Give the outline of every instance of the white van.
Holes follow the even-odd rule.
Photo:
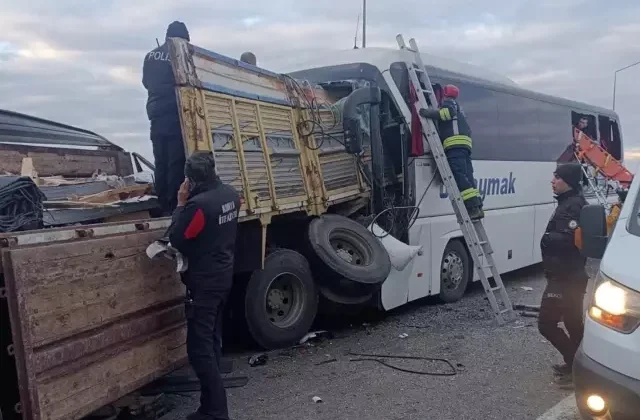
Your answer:
[[[589,298],[585,323],[584,338],[576,356],[573,367],[576,400],[583,419],[640,419],[640,191],[640,176],[636,176],[632,184],[616,225],[610,237],[606,237],[606,225],[603,207],[598,205],[585,206],[581,215],[583,251],[587,257],[602,258],[599,271]]]

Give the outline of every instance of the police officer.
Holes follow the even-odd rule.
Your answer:
[[[447,159],[457,185],[461,193],[465,205],[471,218],[476,220],[485,217],[482,208],[482,200],[475,183],[471,156],[472,142],[471,137],[471,130],[462,109],[456,100],[459,94],[459,90],[456,86],[449,84],[442,89],[443,99],[439,109],[420,109],[420,116],[436,120],[439,134],[442,140]]]
[[[150,136],[152,144],[155,163],[155,188],[162,211],[165,216],[169,216],[176,207],[176,198],[177,192],[183,180],[183,172],[185,160],[185,155],[175,90],[175,81],[169,55],[167,40],[163,44],[148,53],[144,58],[142,83],[149,93],[146,108],[148,117],[150,121]],[[184,23],[175,21],[168,26],[166,33],[166,38],[175,37],[190,40],[189,33]]]
[[[538,325],[540,333],[561,353],[564,359],[564,364],[552,366],[559,385],[570,385],[572,381],[571,372],[573,360],[583,336],[583,301],[588,279],[585,268],[586,259],[575,245],[575,231],[578,225],[581,210],[587,203],[581,191],[582,169],[580,163],[566,163],[558,166],[552,180],[552,188],[558,203],[557,207],[548,224],[541,241],[541,250],[547,285],[542,298]],[[563,320],[567,333],[557,325]]]
[[[188,267],[182,279],[187,288],[187,300],[185,306],[187,321],[187,352],[190,363],[200,382],[201,394],[199,410],[188,416],[188,420],[228,419],[228,412],[226,394],[220,374],[219,365],[221,357],[221,333],[223,309],[232,285],[235,243],[240,202],[238,193],[229,185],[223,184],[216,174],[213,153],[201,151],[192,154],[186,162],[184,170],[185,179],[179,189],[176,209],[173,216],[173,223],[169,230],[170,244],[186,257]]]

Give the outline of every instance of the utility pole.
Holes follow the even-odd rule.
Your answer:
[[[640,65],[640,61],[637,62],[629,65],[619,69],[614,72],[613,96],[613,109],[615,112],[616,98],[616,92],[617,74],[622,71],[628,69],[637,65]]]
[[[362,14],[363,18],[362,43],[362,48],[366,48],[366,9],[367,1],[363,0],[363,9]]]

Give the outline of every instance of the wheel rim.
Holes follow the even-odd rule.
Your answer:
[[[302,315],[304,302],[304,291],[302,282],[295,274],[288,273],[282,273],[272,279],[267,290],[265,302],[265,313],[267,317],[274,326],[281,328],[286,328],[297,323]]]
[[[464,264],[462,259],[458,253],[451,251],[449,251],[443,259],[441,271],[441,275],[443,286],[450,290],[457,289],[462,282],[464,277]]]
[[[331,246],[336,254],[343,260],[352,265],[361,266],[370,265],[373,252],[368,243],[364,240],[351,234],[346,234],[342,229],[336,229],[330,233],[329,240]]]

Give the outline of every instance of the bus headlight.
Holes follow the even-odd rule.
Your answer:
[[[601,324],[622,333],[628,334],[634,331],[640,324],[640,293],[625,287],[609,278],[601,272],[599,272],[593,297],[589,310],[589,314],[592,319]]]

